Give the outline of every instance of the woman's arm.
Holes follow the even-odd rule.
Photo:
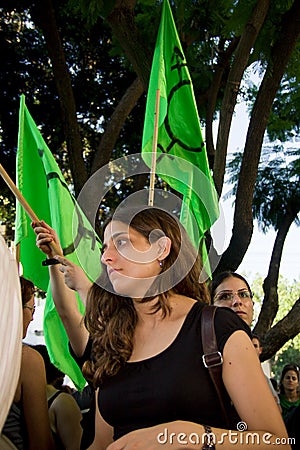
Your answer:
[[[271,392],[268,385],[250,338],[242,331],[235,331],[229,338],[224,347],[223,356],[223,370],[222,374],[224,383],[232,401],[243,422],[245,422],[248,430],[263,430],[279,437],[287,437],[286,429],[279,410],[276,406]]]
[[[54,254],[53,249],[48,245],[53,241],[59,249],[61,249],[58,237],[55,231],[43,221],[39,223],[32,222],[32,226],[37,236],[36,242],[38,247],[50,258],[55,257],[62,264],[49,266],[50,279],[53,298],[57,311],[62,321],[73,349],[77,356],[82,356],[86,347],[89,335],[83,323],[83,316],[79,310],[76,296],[74,290],[78,292],[83,302],[85,302],[88,291],[92,283],[88,279],[82,270],[76,264],[72,263],[65,258]]]
[[[44,363],[41,355],[30,347],[24,346],[22,350],[22,356],[20,377],[21,385],[21,399],[25,420],[29,444],[29,450],[54,450],[54,444],[50,427],[46,394],[46,377]]]

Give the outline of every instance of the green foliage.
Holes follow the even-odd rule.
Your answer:
[[[293,341],[289,341],[277,354],[272,363],[271,364],[272,374],[279,384],[281,375],[283,368],[286,364],[296,364],[300,367],[300,351],[298,343],[299,339],[295,342],[296,337]]]
[[[234,8],[232,8],[232,13],[230,19],[225,27],[226,34],[231,33],[233,29],[239,37],[241,35],[244,28],[252,12],[253,8],[257,2],[256,0],[239,0]]]
[[[66,62],[70,74],[76,104],[78,121],[84,148],[84,160],[89,174],[97,147],[108,122],[118,103],[136,76],[120,45],[112,34],[111,28],[104,19],[113,9],[116,0],[94,0],[53,0],[58,27],[65,53]],[[34,3],[30,0],[22,2],[14,0],[5,3],[0,9],[0,42],[2,53],[0,97],[0,128],[1,136],[0,143],[1,161],[13,179],[17,137],[19,100],[20,93],[24,92],[30,112],[41,129],[47,143],[57,159],[63,172],[68,172],[68,161],[64,133],[62,127],[61,112],[53,74],[44,38],[38,26],[32,20]],[[252,11],[255,0],[170,0],[177,27],[186,55],[197,99],[204,99],[197,105],[201,120],[205,120],[207,95],[214,76],[214,70],[233,38],[240,35]],[[288,138],[293,130],[299,131],[299,45],[289,63],[282,88],[278,94],[269,126],[270,137],[280,136]],[[270,56],[270,42],[274,42],[282,16],[291,5],[292,1],[273,0],[267,18],[252,54],[252,60],[258,61],[256,70],[262,70]],[[132,153],[140,153],[145,103],[143,96],[124,124],[113,153],[113,159]],[[161,0],[138,0],[134,7],[135,22],[147,50],[152,54],[161,12]],[[245,85],[242,93],[252,104],[257,92],[255,86]],[[217,109],[220,103],[229,72],[226,67],[217,99]],[[295,162],[288,169],[296,181],[299,174],[299,163]],[[264,216],[264,211],[257,206],[257,217]],[[268,214],[273,219],[275,206]],[[282,183],[286,181],[285,175],[282,169]],[[0,188],[3,193],[3,184],[0,179]],[[123,194],[128,194],[127,186]]]
[[[288,79],[285,77],[278,92],[275,100],[273,104],[272,111],[267,129],[268,135],[271,140],[279,139],[283,142],[290,140],[295,134],[299,134],[300,128],[300,95],[299,90],[300,74],[298,68],[298,73],[292,75]]]
[[[300,148],[286,147],[272,143],[264,146],[258,171],[253,201],[253,216],[258,222],[260,228],[264,233],[271,227],[277,230],[282,222],[283,218],[292,207],[299,204],[300,168]],[[238,181],[240,167],[242,159],[242,152],[237,152],[228,164],[228,172],[229,176],[228,183],[234,185],[227,195],[227,197],[235,195]],[[299,219],[296,218],[295,223],[299,226]]]
[[[5,228],[5,237],[9,240],[13,240],[14,236],[13,224],[14,224],[16,210],[15,209],[15,204],[13,203],[11,198],[9,198],[5,195],[0,194],[0,225],[4,226]]]
[[[77,13],[81,13],[83,17],[89,26],[93,26],[95,24],[99,17],[106,17],[114,6],[115,2],[114,0],[113,1],[105,0],[107,1],[99,0],[69,0],[68,7],[71,13],[75,12]]]
[[[0,150],[3,157],[2,162],[13,179],[18,128],[19,94],[25,92],[28,107],[36,123],[40,126],[46,141],[54,155],[58,155],[60,168],[64,171],[64,155],[65,141],[62,126],[61,114],[51,66],[43,37],[36,26],[31,22],[30,9],[19,7],[17,11],[13,6],[0,9],[0,41],[5,52],[1,72],[1,81],[0,94],[2,99],[0,107],[1,135]],[[111,29],[100,18],[91,29],[77,12],[71,12],[66,2],[60,2],[57,14],[57,20],[65,52],[66,61],[71,77],[81,134],[85,149],[87,171],[90,170],[94,154],[107,122],[111,116],[120,98],[136,76],[124,63],[124,57],[111,57],[112,47]],[[143,116],[139,107],[135,108],[122,130],[116,150],[120,154],[125,141],[127,148],[134,148],[137,132],[141,133]]]

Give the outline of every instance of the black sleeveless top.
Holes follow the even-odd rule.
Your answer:
[[[201,314],[204,304],[196,302],[191,308],[178,334],[169,347],[157,355],[138,362],[128,362],[116,375],[106,379],[99,391],[98,400],[98,406],[103,419],[114,428],[114,440],[131,431],[171,421],[179,420],[190,421],[217,427],[226,428],[220,410],[219,400],[208,371],[204,366],[202,360],[203,351],[201,340]],[[217,308],[215,316],[215,326],[218,348],[221,353],[229,336],[238,330],[243,330],[251,337],[250,327],[229,308]]]

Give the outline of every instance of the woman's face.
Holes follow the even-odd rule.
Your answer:
[[[113,221],[105,228],[101,262],[106,265],[107,274],[114,289],[117,294],[127,296],[134,298],[142,298],[149,288],[157,275],[162,271],[159,263],[160,247],[160,240],[150,244],[144,236],[129,226],[119,221]]]
[[[297,389],[299,385],[297,374],[294,370],[288,370],[285,374],[282,380],[282,384],[285,391],[293,391]]]
[[[253,302],[248,287],[244,281],[236,277],[228,277],[220,283],[218,287],[216,288],[213,301],[215,305],[223,307],[229,307],[250,326],[252,322],[253,318]]]
[[[23,309],[23,338],[25,338],[27,331],[28,327],[30,323],[33,319],[35,309],[34,302],[34,295],[33,293],[30,299],[27,303],[24,304]]]

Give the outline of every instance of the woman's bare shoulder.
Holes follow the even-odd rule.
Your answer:
[[[23,345],[22,350],[22,354],[21,371],[26,370],[29,368],[37,370],[41,370],[44,371],[44,362],[42,357],[39,352],[27,345]]]

